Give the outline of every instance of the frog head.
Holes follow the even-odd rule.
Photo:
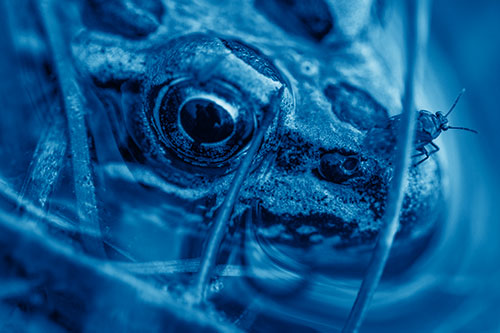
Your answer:
[[[313,6],[304,11],[297,2],[275,1],[214,4],[207,1],[193,1],[190,5],[169,1],[155,29],[142,29],[132,39],[130,30],[120,34],[116,27],[105,32],[92,23],[73,40],[73,55],[83,75],[92,79],[92,94],[101,112],[107,114],[106,120],[96,120],[96,128],[109,127],[102,132],[108,142],[115,142],[118,148],[114,154],[102,149],[103,171],[107,184],[105,197],[111,207],[118,207],[113,202],[120,192],[121,206],[109,212],[122,217],[108,228],[122,236],[121,246],[139,253],[139,258],[158,259],[168,252],[175,258],[188,246],[190,253],[198,251],[208,229],[215,210],[221,203],[230,183],[266,113],[272,96],[283,87],[285,92],[239,196],[231,228],[233,232],[244,230],[243,223],[250,224],[257,238],[303,251],[318,250],[335,255],[347,248],[372,246],[381,226],[393,166],[390,158],[368,153],[364,144],[368,132],[400,111],[402,90],[401,57],[395,41],[374,23],[373,10],[378,4],[370,1],[359,1],[352,7],[320,1],[325,10]],[[402,212],[398,243],[405,253],[429,238],[442,216],[442,185],[438,161],[431,159],[424,164],[411,170]],[[163,251],[166,239],[177,239],[180,228],[188,231],[189,246],[173,241],[179,248],[175,251]],[[356,11],[368,17],[361,26],[347,24]],[[288,22],[273,15],[278,7],[287,12]],[[149,232],[135,222],[137,218],[150,220]],[[380,51],[381,40],[385,43],[386,53]],[[102,5],[99,10],[114,10]]]

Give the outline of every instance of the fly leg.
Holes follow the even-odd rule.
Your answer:
[[[420,152],[416,154],[411,157],[418,157],[424,155],[426,156],[421,160],[413,165],[415,167],[422,163],[428,159],[430,155],[426,148],[424,147],[420,147],[422,148],[416,149]]]
[[[429,156],[433,154],[438,152],[440,150],[439,146],[438,146],[433,142],[431,140],[430,144],[433,148],[433,150],[429,152]]]
[[[425,161],[433,154],[439,151],[441,149],[436,144],[431,141],[429,144],[431,145],[433,149],[432,149],[429,153],[425,147],[423,147],[418,149],[419,153],[412,156],[412,157],[416,157],[420,156],[425,155],[425,157],[413,166],[417,166]]]
[[[417,148],[419,149],[415,149],[419,152],[411,156],[413,158],[421,156],[425,154],[425,149],[424,147],[422,151],[422,148]]]

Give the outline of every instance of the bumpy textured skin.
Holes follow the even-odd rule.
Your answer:
[[[256,14],[241,17],[231,4],[224,4],[225,15],[215,20],[204,14],[218,11],[220,7],[209,2],[168,4],[164,23],[169,35],[158,32],[147,40],[136,42],[114,35],[104,35],[98,32],[85,32],[74,41],[74,54],[80,66],[90,72],[97,84],[112,89],[100,89],[99,94],[107,98],[131,100],[137,106],[121,103],[126,108],[143,108],[143,112],[120,110],[130,119],[129,130],[124,136],[139,136],[148,126],[149,120],[143,117],[153,106],[152,91],[180,73],[197,73],[206,67],[216,67],[210,75],[231,80],[238,71],[233,64],[241,61],[250,65],[254,72],[246,72],[237,87],[251,91],[247,101],[263,105],[268,96],[260,96],[265,86],[258,82],[259,77],[277,85],[286,84],[293,103],[282,110],[258,160],[265,166],[255,171],[241,195],[241,203],[257,208],[262,217],[261,234],[283,242],[304,246],[326,243],[341,247],[351,244],[372,243],[379,229],[385,204],[387,187],[392,171],[390,155],[393,145],[383,144],[388,139],[395,140],[390,128],[382,128],[391,114],[398,113],[401,90],[397,82],[402,78],[396,67],[386,67],[389,56],[382,57],[377,50],[377,42],[365,36],[350,40],[344,48],[298,39],[274,37],[291,31],[277,31],[273,21],[268,21],[260,5],[250,9],[251,2],[240,5]],[[423,165],[412,170],[401,223],[401,232],[410,245],[412,239],[428,236],[442,217],[442,195],[440,170],[437,160],[431,159]],[[148,160],[152,158],[156,169],[170,181],[186,187],[199,201],[204,197],[215,197],[228,186],[230,175],[214,177],[206,170],[187,166],[188,174],[177,168],[158,151],[166,149],[150,133],[134,140],[136,150]],[[359,172],[348,181],[338,184],[324,179],[318,173],[321,157],[330,152],[356,156],[360,162]],[[135,82],[138,89],[137,98],[125,87],[131,86],[130,82]],[[173,38],[200,29],[209,33]],[[282,72],[267,63],[280,64]],[[228,33],[236,42],[228,43]],[[219,56],[225,58],[219,64]],[[121,86],[121,93],[115,92]]]
[[[381,125],[400,112],[403,74],[398,39],[399,30],[383,29],[381,1],[311,1],[306,11],[298,1],[190,1],[81,0],[76,12],[57,5],[66,29],[64,37],[85,105],[85,121],[96,200],[101,241],[104,245],[106,262],[89,260],[84,254],[75,205],[72,158],[67,123],[49,47],[43,42],[29,44],[30,38],[13,41],[32,74],[32,81],[12,83],[12,95],[47,88],[34,99],[38,108],[33,111],[27,97],[13,107],[20,108],[1,128],[5,130],[25,126],[21,141],[15,135],[6,142],[5,187],[15,193],[2,203],[6,211],[24,213],[37,227],[21,228],[2,216],[2,255],[6,275],[33,281],[42,291],[13,297],[30,315],[35,313],[62,327],[93,328],[120,330],[124,327],[161,331],[177,320],[181,328],[195,324],[218,331],[217,323],[238,320],[244,329],[267,330],[276,318],[259,310],[239,310],[254,302],[254,293],[234,301],[242,285],[282,297],[280,289],[297,296],[298,303],[308,304],[313,298],[299,299],[312,267],[338,265],[361,274],[380,227],[392,171],[393,127]],[[283,97],[240,193],[216,264],[241,264],[237,280],[230,269],[216,269],[216,274],[230,276],[222,282],[218,277],[212,280],[209,294],[222,304],[210,304],[203,313],[184,307],[187,282],[195,271],[215,215],[248,148],[246,142],[216,163],[209,163],[210,154],[196,163],[165,139],[165,127],[154,118],[162,92],[180,80],[207,89],[222,82],[235,91],[234,103],[253,111],[255,130],[261,125],[271,96],[284,86]],[[410,171],[399,232],[388,273],[411,264],[442,221],[445,209],[441,166],[434,156]],[[273,259],[304,259],[309,265],[296,284],[283,277],[277,282],[271,277],[284,273]],[[256,263],[249,250],[277,251],[278,255]],[[277,6],[301,25],[291,28],[283,16],[270,13]],[[148,265],[172,260],[175,274]],[[22,25],[18,29],[39,42],[44,40],[43,31],[34,33]],[[37,1],[22,0],[25,7],[36,13]],[[142,314],[151,307],[150,318],[159,324],[152,327]],[[350,159],[356,170],[339,169],[341,164]],[[128,308],[120,297],[130,294],[134,300]],[[32,259],[30,249],[51,261]],[[32,22],[22,10],[15,19]],[[112,307],[120,317],[116,322],[107,309]],[[115,271],[113,263],[124,264],[126,269]],[[263,316],[253,324],[252,314]],[[311,306],[311,313],[324,308]]]

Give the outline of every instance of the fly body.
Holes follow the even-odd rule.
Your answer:
[[[415,149],[419,152],[412,157],[418,157],[424,155],[426,156],[416,163],[415,166],[419,165],[429,158],[433,154],[439,151],[439,147],[433,142],[443,131],[447,131],[449,129],[459,129],[477,133],[477,131],[462,127],[454,127],[448,125],[448,117],[455,107],[466,89],[462,89],[449,111],[444,115],[440,110],[433,114],[432,112],[425,110],[421,110],[418,112],[417,127],[415,134]],[[429,152],[426,147],[429,145],[433,148]]]
[[[417,153],[412,156],[413,158],[424,156],[421,160],[415,163],[414,166],[418,166],[429,158],[433,154],[439,151],[439,147],[432,141],[438,138],[441,133],[450,129],[459,129],[477,133],[477,131],[468,128],[462,127],[449,126],[448,121],[448,117],[455,107],[466,89],[462,90],[455,100],[452,106],[446,114],[440,111],[433,113],[427,110],[418,110],[414,141],[414,147]],[[396,143],[396,139],[395,135],[400,123],[401,115],[397,115],[388,119],[385,128],[375,127],[369,131],[365,140],[365,144],[369,151],[379,154],[383,153],[391,156]]]

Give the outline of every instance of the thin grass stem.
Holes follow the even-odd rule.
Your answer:
[[[280,105],[283,94],[284,88],[281,88],[277,94],[272,96],[269,103],[270,109],[266,111],[260,128],[252,142],[246,155],[235,174],[234,178],[221,206],[216,213],[215,220],[209,236],[207,245],[204,251],[194,287],[193,299],[193,303],[197,304],[203,301],[208,283],[213,272],[219,247],[224,237],[228,222],[230,218],[241,187],[247,176],[255,156],[263,141],[268,128]]]
[[[383,224],[369,265],[353,306],[342,332],[357,332],[362,324],[367,310],[382,276],[399,224],[399,217],[406,188],[408,169],[410,165],[416,119],[414,101],[415,79],[417,67],[420,62],[426,37],[426,27],[425,22],[428,16],[428,0],[410,0],[405,3],[407,22],[406,51],[406,66],[405,89],[403,97],[403,108],[396,149],[394,171],[388,194],[388,203],[382,220]]]
[[[62,102],[66,115],[69,129],[70,147],[72,158],[77,211],[82,228],[93,230],[93,234],[99,235],[99,237],[82,237],[85,248],[91,253],[97,256],[105,256],[104,248],[100,237],[99,220],[93,175],[91,167],[89,147],[85,119],[86,111],[84,105],[84,98],[80,87],[78,83],[75,69],[71,60],[68,44],[64,37],[61,21],[56,12],[55,2],[51,0],[43,0],[40,5],[40,11],[42,19],[48,38],[53,59],[53,63],[62,95]]]

